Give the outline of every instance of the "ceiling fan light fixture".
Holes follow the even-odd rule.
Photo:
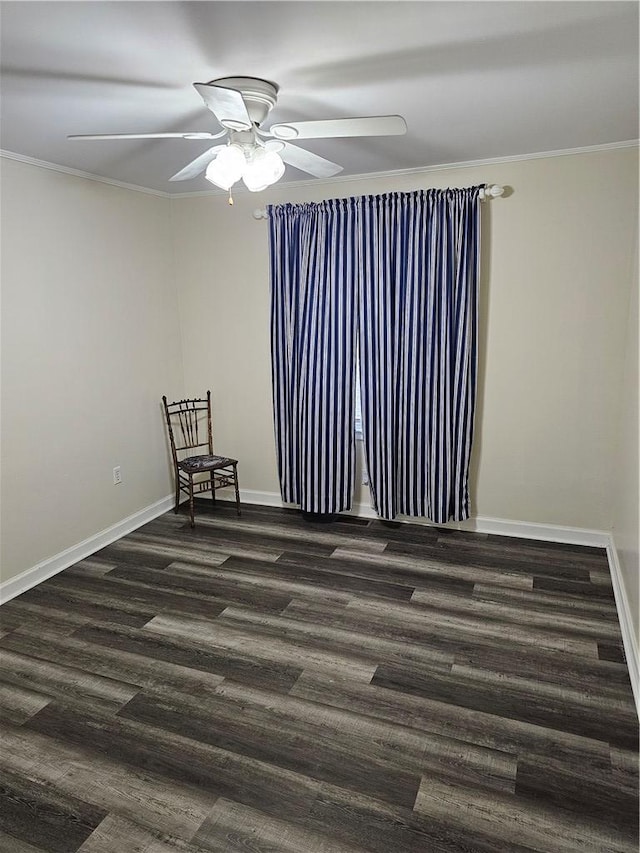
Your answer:
[[[248,189],[253,192],[262,191],[279,180],[284,173],[285,167],[281,157],[275,151],[266,151],[261,148],[256,148],[248,158],[242,177],[243,181]]]
[[[282,159],[275,151],[267,151],[261,147],[250,148],[236,143],[232,143],[220,151],[214,160],[208,164],[204,177],[210,182],[227,192],[236,182],[242,179],[248,189],[253,192],[259,192],[280,179],[284,173],[285,167]]]
[[[205,174],[206,179],[217,186],[225,190],[229,190],[243,175],[246,165],[244,154],[240,146],[231,144],[218,153],[217,157],[207,166]]]

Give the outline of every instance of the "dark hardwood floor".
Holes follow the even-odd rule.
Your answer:
[[[4,605],[0,611],[0,784],[0,850],[9,853],[159,853],[163,851],[283,851],[287,853],[601,853],[638,851],[638,726],[604,550],[341,517],[330,524],[312,524],[291,511],[245,506],[240,519],[231,504],[201,502],[194,531],[183,516],[169,513]]]

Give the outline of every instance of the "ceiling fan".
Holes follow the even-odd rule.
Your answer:
[[[226,77],[203,83],[193,84],[205,105],[215,116],[223,129],[218,132],[188,132],[93,134],[69,135],[69,139],[99,140],[116,139],[150,139],[177,138],[191,140],[215,140],[227,137],[227,141],[213,146],[193,160],[168,180],[177,181],[193,179],[204,172],[207,179],[226,190],[242,178],[248,189],[259,192],[282,177],[285,162],[317,178],[331,177],[343,170],[341,166],[296,145],[291,141],[322,138],[400,135],[407,132],[406,121],[398,115],[278,123],[265,130],[261,125],[276,103],[279,89],[277,84],[263,79],[247,77]]]

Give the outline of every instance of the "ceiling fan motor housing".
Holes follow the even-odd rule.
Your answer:
[[[250,117],[253,123],[259,127],[277,102],[278,87],[275,83],[258,78],[244,77],[226,77],[209,81],[209,85],[213,85],[238,91],[241,93]]]

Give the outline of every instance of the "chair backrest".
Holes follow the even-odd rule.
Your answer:
[[[169,403],[164,395],[162,399],[164,407],[173,458],[175,463],[187,456],[195,455],[191,451],[204,448],[201,453],[213,454],[212,424],[211,411],[211,392],[207,391],[207,398],[186,399]]]

